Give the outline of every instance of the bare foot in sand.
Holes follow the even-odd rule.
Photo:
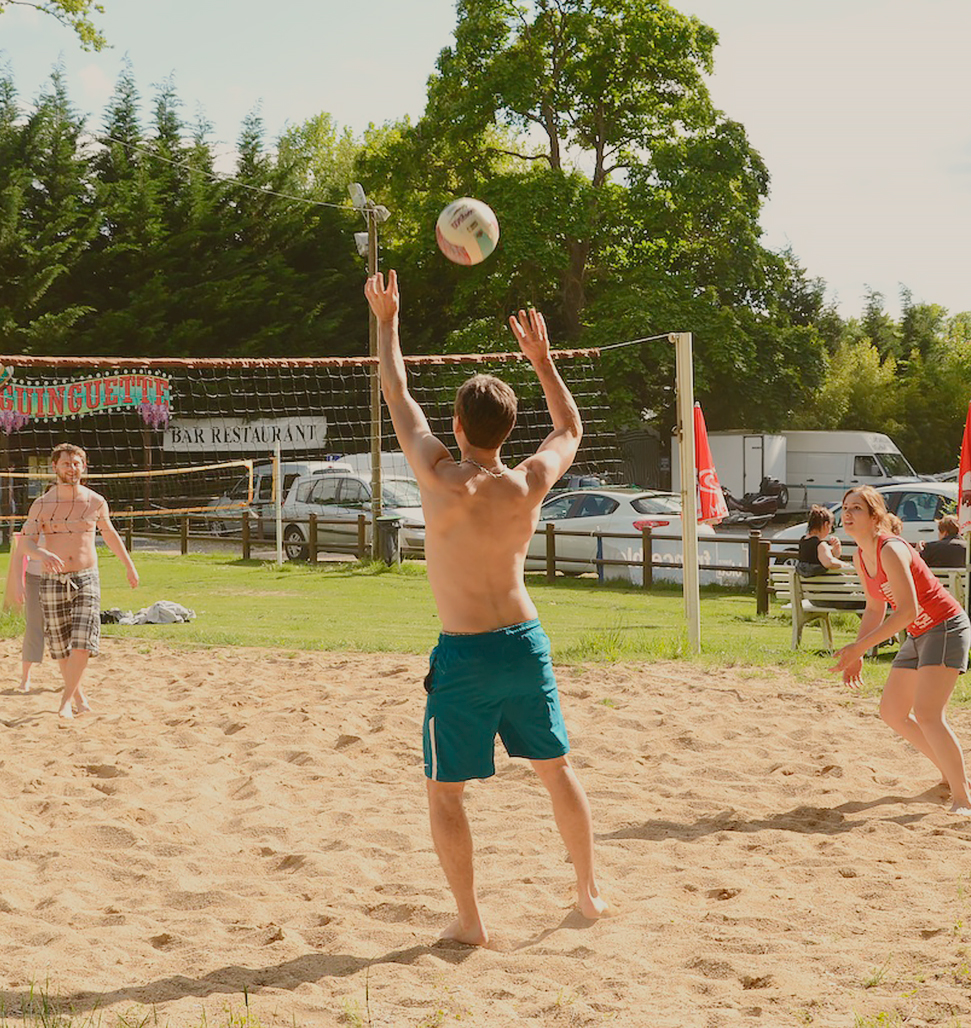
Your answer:
[[[26,677],[21,680],[20,686],[20,690],[25,693],[30,693],[30,678],[29,673]]]
[[[950,808],[950,813],[963,817],[971,817],[971,804],[968,804],[956,801]]]
[[[448,927],[441,932],[438,938],[444,941],[454,941],[473,946],[486,946],[489,941],[488,932],[482,922],[478,921],[470,925],[464,925],[460,918],[456,918]]]
[[[90,713],[92,709],[87,702],[82,702],[77,705],[74,709],[74,713],[77,715],[84,715]]]
[[[606,900],[598,895],[596,896],[586,896],[580,898],[577,905],[582,915],[588,919],[593,920],[607,916],[611,916],[613,912]]]
[[[70,703],[67,703],[58,710],[58,715],[60,719],[69,720],[73,720],[74,714]]]

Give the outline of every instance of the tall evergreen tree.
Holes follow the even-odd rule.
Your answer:
[[[42,94],[22,125],[17,121],[16,94],[9,79],[0,84],[0,145],[4,158],[0,167],[0,204],[3,222],[0,232],[0,329],[9,352],[60,352],[71,329],[87,308],[74,299],[65,279],[96,232],[96,211],[89,177],[90,161],[81,151],[80,138],[84,126],[68,100],[62,72],[54,70],[49,90]]]

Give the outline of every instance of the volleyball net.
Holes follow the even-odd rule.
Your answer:
[[[33,500],[52,484],[50,453],[61,442],[76,443],[88,453],[88,484],[107,498],[114,517],[159,524],[176,515],[212,516],[276,499],[272,494],[254,495],[254,469],[269,464],[278,447],[282,464],[345,459],[369,478],[372,441],[371,390],[376,358],[222,359],[47,357],[0,355],[0,524],[19,526]],[[426,414],[432,431],[454,450],[452,413],[455,389],[474,373],[493,373],[514,387],[519,401],[518,423],[502,451],[506,464],[514,464],[534,452],[552,428],[541,386],[528,362],[518,353],[405,357],[410,391]],[[584,423],[584,439],[571,473],[620,483],[625,478],[597,350],[555,351],[556,365],[577,401]],[[382,453],[399,451],[386,409],[382,403],[379,421]]]

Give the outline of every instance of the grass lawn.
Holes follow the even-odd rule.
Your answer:
[[[110,553],[101,552],[102,608],[139,609],[161,599],[176,601],[196,611],[197,619],[186,625],[104,626],[106,637],[149,638],[182,648],[213,646],[251,646],[295,650],[333,650],[427,652],[436,641],[439,625],[423,565],[409,562],[394,568],[368,563],[305,565],[242,560],[223,554],[182,555],[147,552],[136,553],[142,585],[134,594],[127,586],[121,565]],[[591,578],[567,579],[548,584],[542,575],[531,575],[529,585],[559,663],[624,660],[687,659],[683,598],[677,586],[658,585],[649,591],[618,583],[602,584]],[[776,609],[767,617],[756,617],[753,594],[714,587],[702,590],[702,655],[695,659],[711,665],[755,668],[778,667],[805,678],[828,676],[832,658],[821,650],[818,630],[808,628],[800,651],[791,651],[789,617]],[[837,643],[852,640],[858,621],[853,614],[836,617]],[[868,662],[867,684],[882,685],[891,655]],[[23,631],[21,616],[7,611],[0,619],[0,635],[10,638]],[[971,691],[960,686],[958,700],[965,701]]]

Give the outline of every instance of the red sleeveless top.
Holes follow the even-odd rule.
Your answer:
[[[896,610],[896,604],[881,562],[881,552],[884,544],[892,539],[903,542],[911,553],[911,571],[916,590],[918,609],[917,617],[907,628],[908,633],[916,638],[932,627],[961,612],[962,608],[930,570],[917,551],[904,540],[889,534],[879,534],[877,540],[877,573],[870,577],[861,553],[859,561],[865,590],[873,598],[890,603],[892,608]]]

